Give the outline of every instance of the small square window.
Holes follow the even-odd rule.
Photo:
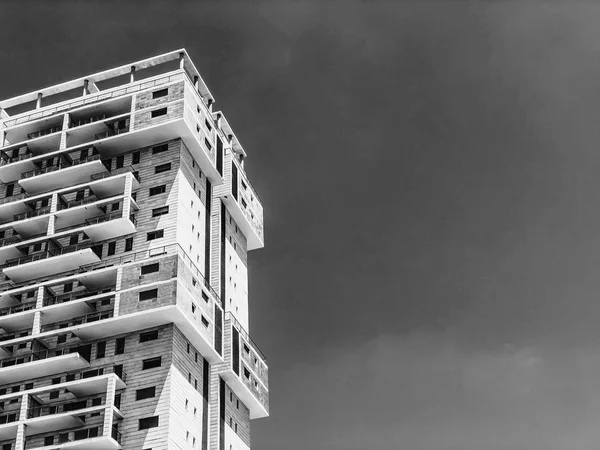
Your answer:
[[[146,370],[158,367],[162,366],[161,365],[161,357],[157,357],[153,358],[150,358],[142,361],[142,370]]]
[[[152,92],[152,98],[154,99],[164,97],[168,95],[168,88],[165,88],[160,90]]]
[[[139,301],[144,301],[153,300],[157,299],[158,295],[158,290],[157,288],[149,290],[140,292],[139,293]]]
[[[154,263],[152,264],[146,265],[141,267],[141,275],[145,275],[151,273],[158,272],[159,270],[159,263]]]
[[[164,172],[171,170],[171,163],[165,163],[167,164],[160,165],[155,167],[155,174],[161,173]]]
[[[152,148],[152,154],[156,154],[168,151],[168,144],[162,144]]]
[[[161,108],[151,112],[151,118],[154,118],[166,115],[167,113],[167,108]]]
[[[149,241],[157,239],[164,237],[164,230],[155,230],[157,231],[147,233],[147,241]]]
[[[139,419],[139,430],[143,430],[151,428],[158,427],[159,423],[159,416],[152,416],[154,417],[142,418],[144,419]]]
[[[158,208],[152,210],[152,217],[156,217],[170,213],[169,212],[169,206],[166,206]]]
[[[140,163],[141,155],[140,151],[139,151],[132,153],[132,164],[138,164]]]
[[[156,186],[149,189],[149,196],[152,196],[167,192],[166,191],[166,185],[159,185],[161,186]]]
[[[158,339],[158,330],[154,330],[148,332],[140,333],[140,335],[139,342],[142,343]]]
[[[125,250],[123,251],[132,251],[133,247],[133,237],[132,237],[125,239]]]

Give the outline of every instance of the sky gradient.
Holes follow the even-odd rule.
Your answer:
[[[0,2],[0,99],[185,46],[248,153],[246,168],[265,205],[266,248],[250,253],[250,332],[269,359],[271,418],[252,422],[252,450],[596,450],[600,437],[600,276],[600,6],[590,2],[559,2],[375,1],[188,1],[28,1]]]

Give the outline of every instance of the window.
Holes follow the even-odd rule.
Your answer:
[[[208,140],[208,139],[205,138],[205,144],[209,151],[213,150],[212,149],[212,146]]]
[[[170,213],[169,212],[169,206],[166,206],[158,208],[152,210],[152,217],[156,217]]]
[[[202,294],[201,294],[203,299],[207,302],[209,301],[209,298],[207,294],[203,291],[202,290]]]
[[[68,292],[72,291],[73,285],[73,283],[71,282],[64,284],[64,288],[63,290],[65,293]]]
[[[57,344],[60,344],[66,342],[67,338],[67,335],[59,335],[57,339]]]
[[[154,99],[166,96],[168,95],[168,88],[165,88],[160,90],[152,92],[152,98]]]
[[[122,354],[125,352],[125,338],[123,337],[121,338],[117,338],[115,342],[115,355]]]
[[[78,242],[79,234],[75,234],[70,237],[70,240],[69,245],[76,245]]]
[[[153,340],[157,340],[158,338],[158,330],[153,330],[155,331],[143,332],[145,333],[140,333],[139,342],[142,343],[147,342]]]
[[[45,437],[44,438],[44,445],[46,446],[53,445],[54,443],[54,436],[47,436]],[[9,448],[10,450],[10,447]]]
[[[142,370],[146,370],[158,367],[162,366],[161,365],[161,356],[144,360],[143,359],[142,366]]]
[[[139,151],[132,153],[132,164],[138,164],[140,163],[141,155],[140,151]]]
[[[102,403],[102,399],[103,398],[100,397],[92,399],[92,406],[100,406]]]
[[[245,378],[249,379],[250,377],[250,373],[248,369],[244,367],[244,374]]]
[[[85,190],[80,190],[76,192],[76,195],[75,200],[78,201],[83,199],[85,195]]]
[[[249,354],[250,352],[250,348],[245,344],[243,344],[243,349],[246,354]]]
[[[8,197],[13,195],[14,193],[14,188],[15,184],[13,183],[6,185],[6,192],[5,196]]]
[[[167,108],[160,108],[162,109],[158,109],[151,112],[151,118],[154,118],[162,116],[167,114]]]
[[[136,401],[138,400],[142,400],[155,397],[155,387],[153,386],[154,387],[145,388],[137,390],[136,391]]]
[[[132,237],[125,239],[125,250],[123,251],[132,251],[133,245],[133,237]]]
[[[159,185],[161,186],[156,186],[149,189],[149,196],[152,196],[167,192],[166,191],[166,185]]]
[[[61,377],[57,377],[52,379],[52,384],[59,384],[61,381]]]
[[[201,321],[204,326],[207,327],[209,326],[209,321],[203,316],[201,316]]]
[[[163,145],[156,146],[152,148],[152,154],[156,154],[168,151],[168,144],[161,144]]]
[[[121,155],[116,158],[116,169],[122,168],[124,165],[124,155]]]
[[[104,342],[99,342],[97,343],[96,352],[96,358],[103,358],[105,357],[106,349],[106,341],[102,341]]]
[[[171,163],[167,163],[167,164],[160,165],[155,167],[155,174],[156,174],[164,172],[171,170]]]
[[[120,203],[118,202],[112,204],[111,209],[113,211],[118,211],[120,208]]]
[[[145,275],[151,273],[158,272],[159,270],[159,263],[152,263],[154,264],[146,265],[141,267],[141,275]]]
[[[187,347],[187,352],[189,355],[190,351],[190,345],[188,342]]]
[[[212,129],[212,127],[208,120],[205,119],[205,124],[208,130],[211,131]]]
[[[140,292],[139,295],[139,301],[144,301],[157,299],[158,294],[158,290],[157,288],[149,290]]]
[[[109,256],[114,255],[116,251],[116,241],[115,241],[108,243],[108,247],[107,256]]]
[[[164,236],[164,230],[155,230],[157,231],[147,233],[147,241],[149,241],[161,238]]]

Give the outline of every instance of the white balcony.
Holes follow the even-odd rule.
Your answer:
[[[83,248],[83,249],[71,251],[67,253],[59,254],[55,256],[50,252],[43,252],[40,256],[41,259],[32,261],[29,258],[34,255],[21,258],[19,260],[13,261],[14,265],[4,268],[3,273],[17,284],[30,279],[47,276],[79,268],[80,266],[97,262],[101,259],[91,248]]]
[[[224,185],[215,190],[215,195],[221,198],[227,207],[228,210],[246,237],[248,250],[251,250],[264,247],[263,208],[259,196],[253,188],[245,174],[236,161],[234,161],[235,156],[230,149],[225,154],[225,178]]]
[[[2,424],[0,426],[0,441],[8,440],[13,439],[17,436],[16,435],[18,427],[18,422],[8,422],[10,423]],[[18,415],[18,410],[17,412],[17,417]]]
[[[37,359],[31,359],[27,362],[13,365],[5,365],[6,361],[2,361],[3,367],[0,368],[0,378],[4,384],[9,384],[15,382],[25,380],[34,377],[43,377],[63,372],[76,370],[84,368],[90,365],[89,361],[77,352],[67,354],[58,356],[51,356],[48,350],[33,352],[38,355]]]
[[[24,178],[19,179],[19,183],[26,192],[31,195],[55,190],[80,184],[89,181],[91,176],[106,171],[106,168],[100,159],[100,155],[93,155],[82,162],[72,163],[69,165],[47,167],[43,169],[37,169],[23,173]]]
[[[26,450],[105,450],[122,449],[121,445],[111,436],[99,436],[97,437],[79,440],[75,440],[47,446],[36,447],[26,446]]]

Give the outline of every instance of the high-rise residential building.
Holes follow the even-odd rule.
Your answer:
[[[262,203],[244,171],[245,152],[222,113],[215,110],[212,96],[185,50],[178,50],[0,101],[0,401],[0,450],[103,449],[152,450],[182,449],[243,450],[250,448],[250,420],[268,416],[268,370],[266,359],[249,335],[247,252],[264,245]]]

